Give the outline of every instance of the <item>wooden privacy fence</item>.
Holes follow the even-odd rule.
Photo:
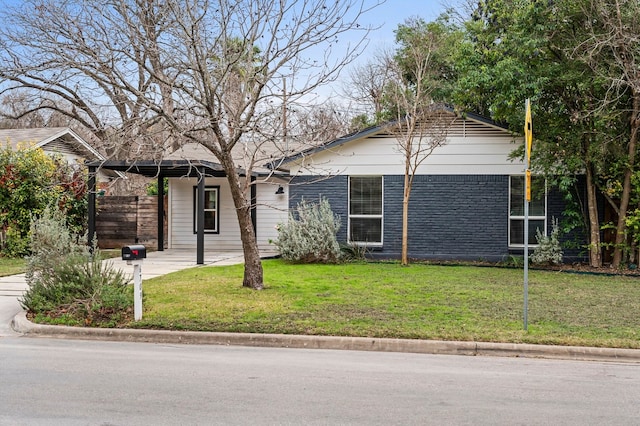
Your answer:
[[[124,245],[137,243],[143,244],[152,249],[157,249],[157,211],[158,207],[157,196],[107,196],[98,198],[96,222],[96,231],[99,248],[104,249],[120,248]],[[165,207],[164,221],[165,237],[167,234],[167,216]],[[165,206],[168,206],[165,197]]]

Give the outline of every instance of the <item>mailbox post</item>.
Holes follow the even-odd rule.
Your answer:
[[[127,261],[127,265],[134,265],[133,277],[134,283],[134,320],[138,321],[142,319],[142,273],[141,268],[143,260],[146,256],[146,248],[142,245],[131,245],[122,247],[122,259]]]

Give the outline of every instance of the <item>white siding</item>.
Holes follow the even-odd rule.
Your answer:
[[[277,250],[274,244],[270,244],[268,240],[276,240],[278,236],[276,228],[278,224],[287,222],[288,216],[288,205],[289,189],[285,181],[273,180],[274,181],[262,183],[257,185],[257,234],[258,244],[261,252],[274,252]],[[284,194],[274,194],[281,183],[284,190]]]
[[[169,230],[169,248],[180,249],[196,249],[196,234],[194,234],[194,188],[198,181],[194,178],[174,178],[169,180]],[[275,228],[278,223],[285,221],[287,217],[288,191],[285,184],[285,195],[275,195],[278,186],[277,182],[257,183],[257,230],[258,244],[261,251],[275,251],[275,246],[269,243],[269,239],[277,239],[277,232]],[[226,178],[207,178],[204,186],[218,186],[220,190],[220,199],[219,234],[205,234],[205,251],[241,251],[242,247],[238,222],[233,202]]]
[[[508,158],[510,154],[522,141],[506,132],[489,125],[469,120],[458,119],[449,133],[446,144],[435,149],[418,170],[417,174],[450,175],[507,175],[523,173],[524,167],[522,161],[512,161]],[[404,158],[398,148],[397,141],[393,135],[381,134],[348,142],[334,148],[323,150],[294,162],[291,166],[291,175],[311,175],[334,174],[363,175],[379,174],[404,175]]]

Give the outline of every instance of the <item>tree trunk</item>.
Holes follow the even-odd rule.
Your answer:
[[[403,193],[402,231],[402,244],[401,263],[404,267],[409,264],[408,257],[408,221],[409,201],[411,192],[412,178],[411,180],[410,166],[411,158],[409,154],[411,151],[408,149],[405,160],[405,169]]]
[[[586,168],[587,209],[588,207],[589,227],[589,231],[590,235],[589,240],[589,260],[590,266],[598,268],[602,266],[600,231],[596,192],[596,187],[593,180],[593,172],[591,163],[589,161]]]
[[[406,266],[409,262],[408,261],[408,221],[409,199],[410,192],[409,181],[409,176],[405,174],[404,184],[403,201],[402,224],[402,251],[401,264]]]
[[[240,179],[235,168],[230,154],[227,158],[221,159],[226,173],[237,215],[239,225],[244,257],[244,271],[243,286],[257,290],[261,290],[264,288],[263,279],[263,270],[256,238],[256,232],[253,226],[251,215],[251,201],[246,198],[246,191],[242,191]]]
[[[628,150],[628,160],[624,176],[623,187],[620,204],[616,234],[615,245],[612,263],[612,267],[617,270],[620,266],[622,261],[623,249],[626,237],[626,219],[631,193],[631,178],[634,170],[638,128],[640,125],[639,113],[640,115],[640,93],[634,93],[632,114],[630,120],[631,129]]]

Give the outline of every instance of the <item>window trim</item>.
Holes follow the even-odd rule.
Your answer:
[[[207,191],[215,191],[216,195],[216,209],[210,209],[204,208],[205,212],[208,211],[216,211],[216,230],[209,230],[205,229],[204,232],[206,234],[220,234],[220,185],[208,185],[204,187],[205,192],[205,196]],[[197,234],[197,197],[198,195],[197,186],[193,186],[193,234]]]
[[[384,242],[384,175],[348,175],[348,182],[347,205],[347,215],[348,219],[347,228],[347,243],[363,247],[382,247]],[[379,178],[381,187],[381,213],[372,215],[355,214],[351,215],[351,180],[353,177],[358,178]],[[381,224],[380,227],[380,242],[351,241],[351,223],[352,219],[380,219]]]
[[[509,248],[519,249],[523,249],[525,246],[524,242],[522,244],[512,243],[511,238],[512,221],[517,220],[526,220],[524,215],[511,215],[511,208],[512,184],[512,178],[519,177],[525,178],[525,175],[509,175],[508,204],[508,244]],[[544,235],[548,235],[547,232],[548,199],[548,187],[546,179],[544,182],[545,187],[544,196],[544,216],[538,215],[535,216],[529,215],[529,221],[534,220],[543,220],[544,223],[543,228]],[[533,244],[529,243],[527,247],[534,248],[539,247],[539,244]],[[537,176],[532,175],[532,179]],[[524,196],[522,201],[524,204]],[[524,234],[522,239],[524,240]]]

